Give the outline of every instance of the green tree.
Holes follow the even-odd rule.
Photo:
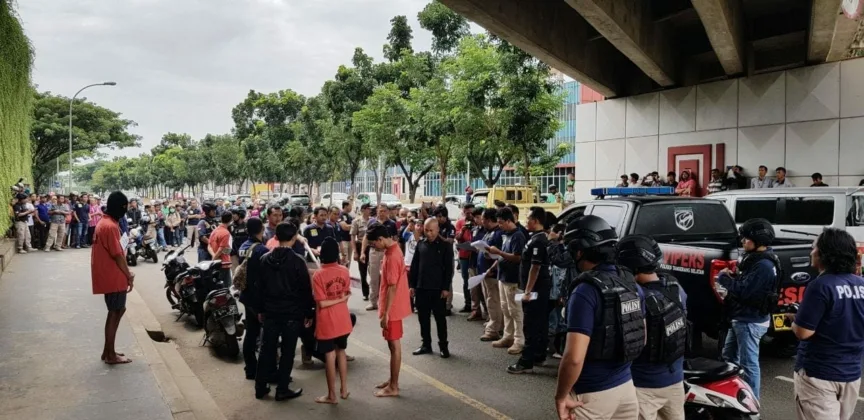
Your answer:
[[[57,160],[68,155],[69,149],[69,132],[68,128],[69,108],[69,98],[52,94],[48,92],[34,92],[33,121],[30,133],[34,185],[44,185],[54,171]],[[133,121],[121,118],[119,113],[86,101],[86,97],[75,101],[73,108],[73,141],[72,148],[75,158],[93,156],[100,147],[118,148],[138,146],[140,137],[127,131],[136,125]]]
[[[470,34],[468,22],[465,18],[451,10],[437,0],[434,0],[425,7],[422,11],[418,13],[418,17],[421,27],[431,32],[433,36],[432,48],[433,52],[440,55],[450,52],[457,47],[461,39]]]
[[[406,50],[410,54],[413,50],[411,43],[413,36],[411,27],[408,25],[406,16],[400,15],[391,19],[391,30],[387,38],[389,43],[384,45],[383,50],[384,56],[388,61],[393,62],[398,61]]]

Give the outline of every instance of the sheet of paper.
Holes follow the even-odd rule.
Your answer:
[[[127,247],[129,242],[129,237],[127,233],[123,233],[119,241],[122,249],[125,250],[126,250]]]
[[[514,298],[516,302],[523,300],[525,294],[523,293],[517,293]],[[529,296],[529,300],[536,300],[538,296],[538,292],[531,292]]]
[[[468,279],[468,287],[469,289],[473,288],[482,283],[482,282],[484,278],[484,274],[479,274]]]
[[[471,246],[475,248],[479,251],[484,251],[489,248],[489,244],[486,242],[481,240],[471,243]]]
[[[486,253],[485,255],[489,258],[495,260],[499,260],[497,261],[503,260],[503,257],[500,255],[496,254],[494,255]]]

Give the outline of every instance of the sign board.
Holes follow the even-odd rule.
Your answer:
[[[54,187],[56,188],[60,188],[61,186],[61,182],[59,181],[55,181],[54,183]]]
[[[864,0],[842,0],[841,4],[841,8],[843,12],[848,18],[852,19],[856,19],[860,17],[864,11]]]

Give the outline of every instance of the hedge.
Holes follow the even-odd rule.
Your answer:
[[[0,0],[0,55],[0,198],[5,203],[10,203],[12,197],[10,188],[20,177],[32,183],[31,166],[30,126],[32,98],[31,77],[31,69],[33,61],[33,51],[14,10],[12,0]],[[5,233],[11,224],[11,217],[0,216],[0,234]]]

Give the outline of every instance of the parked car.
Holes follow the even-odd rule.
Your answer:
[[[365,192],[361,193],[358,193],[356,199],[355,204],[358,205],[365,203],[369,203],[373,205],[373,206],[378,204],[377,193],[373,192]],[[401,200],[393,194],[385,193],[381,197],[383,203],[389,206],[394,205],[402,205]]]
[[[620,237],[630,234],[642,234],[652,236],[659,244],[663,253],[661,269],[675,276],[688,295],[687,305],[688,319],[693,325],[694,347],[701,346],[701,332],[713,338],[722,338],[722,303],[713,286],[720,271],[725,268],[734,269],[741,254],[736,223],[720,201],[697,198],[683,198],[646,195],[608,198],[573,204],[562,212],[558,219],[566,223],[579,216],[591,214],[603,218],[615,229]],[[779,291],[781,304],[799,303],[806,285],[817,274],[810,264],[811,239],[778,238],[772,246],[781,263],[783,274]],[[766,338],[780,354],[789,354],[797,343],[791,329],[785,325],[783,314],[772,314],[772,321]]]
[[[321,196],[321,200],[317,205],[327,207],[337,206],[341,207],[343,201],[348,200],[349,195],[345,193],[335,192],[333,193],[326,193]],[[308,194],[306,197],[308,198]]]

